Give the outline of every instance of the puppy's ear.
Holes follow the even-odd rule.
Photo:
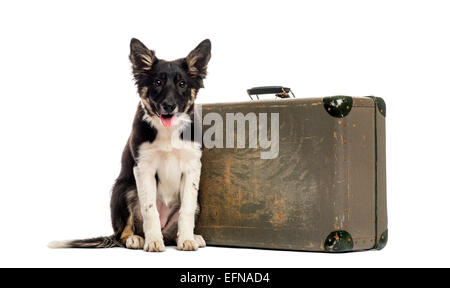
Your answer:
[[[152,66],[156,59],[154,51],[148,49],[142,42],[137,39],[133,38],[130,43],[130,53],[129,58],[132,64],[133,72],[134,75],[137,76],[141,73],[151,70]]]
[[[211,43],[209,39],[203,41],[192,51],[189,54],[186,58],[187,65],[189,74],[194,77],[198,77],[202,79],[206,77],[207,71],[207,66],[211,56]]]

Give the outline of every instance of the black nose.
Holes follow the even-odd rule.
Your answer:
[[[164,112],[168,113],[172,113],[175,109],[176,108],[176,104],[173,104],[165,102],[163,104],[162,102],[162,107],[164,111]]]

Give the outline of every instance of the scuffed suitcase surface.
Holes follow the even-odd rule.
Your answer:
[[[213,148],[204,150],[202,161],[203,166],[200,184],[200,216],[196,226],[196,233],[203,235],[209,245],[312,251],[340,252],[380,248],[382,235],[387,229],[385,186],[385,176],[380,180],[376,175],[385,173],[384,150],[378,151],[376,145],[385,145],[384,132],[377,132],[377,126],[384,130],[384,116],[377,112],[375,99],[342,97],[338,109],[331,101],[339,98],[303,99],[202,105],[203,115],[210,112],[218,113],[225,119],[225,113],[279,113],[279,156],[274,159],[260,159],[261,149]],[[203,132],[209,127],[203,126]],[[248,139],[248,124],[246,134]]]

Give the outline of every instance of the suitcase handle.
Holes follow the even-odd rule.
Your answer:
[[[259,101],[259,95],[266,94],[275,94],[275,96],[282,99],[291,98],[291,94],[293,99],[295,96],[291,89],[287,87],[279,86],[261,86],[259,87],[255,87],[247,90],[247,92],[251,100],[254,100],[252,96],[252,95],[256,95],[256,97]]]

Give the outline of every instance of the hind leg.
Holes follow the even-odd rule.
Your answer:
[[[128,219],[127,224],[122,233],[120,239],[122,243],[126,248],[131,249],[143,249],[144,245],[144,241],[145,241],[143,237],[134,234],[135,229],[134,224],[134,219],[133,214],[130,210],[130,215]]]
[[[133,235],[129,237],[128,237],[125,244],[126,248],[131,249],[143,249],[145,240],[144,239],[143,237],[137,235]]]
[[[206,243],[204,239],[201,235],[194,235],[194,238],[197,243],[199,248],[203,248],[206,247]]]

